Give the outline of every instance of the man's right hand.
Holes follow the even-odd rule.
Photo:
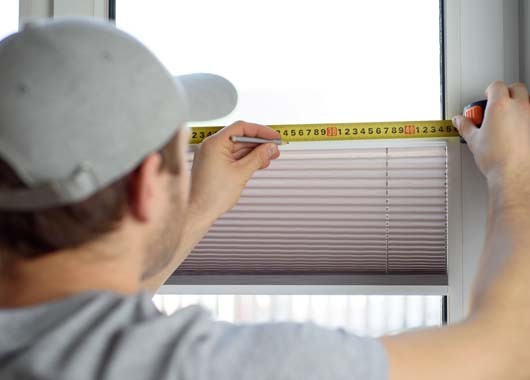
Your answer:
[[[488,98],[484,121],[481,128],[477,128],[470,119],[460,116],[454,117],[454,123],[460,134],[466,141],[474,157],[478,167],[485,176],[491,190],[509,189],[513,186],[517,186],[525,182],[526,187],[530,181],[530,102],[528,89],[523,83],[517,83],[508,87],[504,82],[496,81],[491,84],[486,91]]]
[[[190,209],[194,214],[198,214],[202,218],[214,221],[224,213],[232,208],[239,199],[241,193],[248,181],[257,170],[267,168],[272,160],[278,158],[280,154],[277,146],[272,143],[261,144],[243,143],[235,143],[231,141],[231,136],[240,136],[255,137],[267,139],[279,139],[280,135],[270,127],[239,121],[225,128],[206,139],[195,153],[191,178]]]
[[[192,170],[191,183],[191,188],[188,211],[185,220],[180,241],[175,254],[170,263],[156,276],[143,283],[143,287],[154,292],[160,287],[187,256],[192,249],[204,236],[218,217],[232,208],[239,199],[241,193],[247,182],[257,170],[266,168],[272,160],[278,158],[280,154],[277,146],[272,143],[261,144],[235,143],[231,141],[231,136],[240,136],[257,137],[267,139],[280,139],[279,133],[266,126],[239,121],[225,128],[204,140],[195,153]]]

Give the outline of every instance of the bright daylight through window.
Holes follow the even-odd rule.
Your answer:
[[[240,119],[265,124],[327,123],[441,119],[439,0],[385,0],[358,2],[338,0],[272,0],[268,1],[228,0],[152,0],[116,0],[116,24],[145,43],[173,73],[212,72],[225,76],[238,87],[239,103],[233,114],[210,125],[225,125]],[[258,276],[267,268],[275,274],[316,274],[319,270],[334,274],[341,268],[346,276],[358,272],[364,275],[398,273],[444,275],[446,270],[447,184],[446,156],[443,142],[432,146],[415,145],[390,148],[385,142],[370,145],[370,153],[363,144],[341,145],[339,154],[335,145],[324,143],[298,154],[288,147],[286,161],[294,154],[323,157],[306,169],[317,170],[312,182],[302,176],[291,176],[275,183],[278,172],[296,173],[296,168],[287,170],[281,160],[271,166],[269,174],[263,173],[249,188],[243,201],[227,218],[220,221],[183,266],[195,274],[203,267],[222,276],[229,262],[239,274]],[[195,302],[200,303],[212,310],[218,318],[230,321],[311,320],[330,326],[342,326],[363,335],[378,335],[413,327],[442,324],[442,295],[422,296],[396,296],[300,295],[285,296],[251,295],[157,295],[154,300],[166,313]],[[341,164],[342,174],[333,172],[326,164]],[[289,187],[291,198],[282,199],[282,189]],[[400,215],[388,213],[389,202],[396,202],[391,208]],[[374,169],[378,159],[382,162],[378,172]],[[289,214],[270,214],[279,209]],[[361,158],[350,162],[347,157]]]
[[[2,2],[2,12],[0,12],[0,40],[9,35],[17,31],[19,23],[19,1],[11,0]]]

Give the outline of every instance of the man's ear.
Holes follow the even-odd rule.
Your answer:
[[[152,219],[155,212],[156,199],[160,197],[163,187],[163,171],[161,170],[162,160],[161,155],[157,152],[148,155],[137,168],[133,173],[132,178],[130,192],[130,211],[134,218],[141,222],[147,222]]]

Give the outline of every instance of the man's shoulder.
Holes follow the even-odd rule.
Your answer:
[[[125,297],[108,294],[92,294],[46,306],[39,317],[34,315],[30,341],[18,324],[18,331],[26,340],[25,344],[18,343],[18,350],[12,350],[10,355],[0,350],[0,361],[8,364],[0,369],[0,379],[18,378],[95,379],[124,379],[168,378],[193,379],[210,378],[221,379],[251,378],[256,380],[273,378],[282,379],[341,379],[345,378],[386,379],[386,358],[381,344],[376,340],[357,337],[340,330],[330,330],[310,324],[284,323],[270,323],[254,325],[238,325],[213,321],[208,312],[197,306],[184,308],[169,316],[165,316],[156,309],[148,293]],[[27,319],[27,329],[31,319]]]
[[[33,307],[0,311],[0,362],[4,363],[0,370],[0,378],[56,378],[97,379],[109,374],[109,378],[120,378],[126,374],[135,376],[126,378],[154,378],[154,371],[162,365],[169,352],[177,353],[206,333],[214,324],[208,313],[200,307],[194,306],[185,308],[170,316],[160,313],[151,300],[152,295],[145,293],[127,296],[103,292],[89,292]]]

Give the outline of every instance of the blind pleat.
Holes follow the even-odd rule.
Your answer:
[[[229,212],[219,219],[176,272],[174,276],[205,275],[241,275],[248,279],[254,276],[272,275],[281,276],[336,274],[418,275],[424,280],[430,274],[446,274],[447,258],[447,150],[444,142],[436,145],[410,147],[284,150],[280,159],[274,161],[268,169],[260,171],[250,180],[237,205]]]

